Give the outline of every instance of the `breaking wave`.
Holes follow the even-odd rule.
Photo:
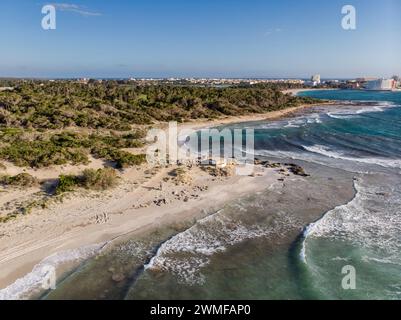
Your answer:
[[[201,271],[210,261],[211,256],[225,251],[230,247],[249,239],[253,239],[270,236],[279,233],[284,233],[289,226],[295,223],[285,214],[280,215],[280,222],[273,225],[250,224],[224,215],[224,209],[199,221],[189,229],[175,236],[163,244],[159,249],[156,254],[145,267],[145,271],[158,271],[167,272],[175,276],[179,282],[188,285],[200,285],[205,282],[205,278]]]
[[[302,146],[305,150],[314,153],[322,155],[331,158],[345,160],[350,161],[354,161],[373,165],[377,165],[388,168],[401,168],[401,160],[399,159],[372,158],[360,157],[350,157],[343,154],[337,151],[332,150],[328,147],[321,145],[314,145],[312,146]]]
[[[49,270],[54,268],[54,270],[63,264],[71,262],[81,262],[97,254],[104,246],[104,244],[98,244],[79,248],[58,253],[57,253],[46,258],[34,267],[32,271],[9,286],[0,290],[0,300],[14,300],[29,299],[32,294],[36,292],[40,292],[42,289],[42,285],[44,281],[49,274]]]
[[[322,238],[348,242],[355,246],[369,249],[372,252],[378,253],[381,258],[365,256],[364,259],[383,263],[383,262],[401,265],[401,258],[399,254],[401,247],[401,206],[401,190],[400,185],[392,185],[385,180],[380,183],[375,182],[374,184],[368,180],[365,181],[361,178],[355,182],[356,195],[352,201],[347,204],[337,207],[325,214],[323,218],[306,228],[304,235],[304,239],[300,255],[303,261],[307,263],[307,244],[310,239]]]

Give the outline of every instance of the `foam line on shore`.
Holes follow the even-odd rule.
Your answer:
[[[105,243],[92,245],[56,253],[46,258],[36,265],[31,272],[27,274],[23,277],[17,280],[12,284],[5,288],[0,290],[0,300],[15,300],[28,299],[31,294],[42,289],[43,282],[49,273],[50,267],[57,271],[57,267],[69,262],[80,262],[92,257],[100,251],[104,247]]]

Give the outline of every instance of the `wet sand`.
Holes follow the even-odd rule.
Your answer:
[[[173,183],[166,183],[162,190],[158,188],[173,168],[162,168],[151,174],[146,173],[150,168],[142,167],[125,171],[122,176],[123,183],[117,189],[101,194],[72,194],[66,197],[62,203],[55,203],[46,209],[37,210],[30,214],[0,225],[0,267],[2,271],[0,278],[0,288],[5,288],[31,271],[33,267],[45,258],[58,252],[109,241],[134,231],[142,231],[154,225],[160,225],[161,221],[169,222],[198,217],[202,210],[213,210],[241,196],[259,191],[274,183],[280,178],[278,170],[263,169],[259,177],[232,177],[225,179],[216,179],[210,176],[205,176],[199,168],[190,173],[194,183],[178,188],[182,195],[172,194],[178,187]],[[215,126],[224,124],[280,118],[313,106],[307,105],[266,114],[241,117],[232,117],[220,120],[184,124],[179,128],[191,128],[195,130],[207,126]],[[163,206],[156,205],[154,201],[161,201]]]
[[[163,221],[158,228],[151,227],[144,233],[132,233],[111,246],[106,252],[63,281],[56,291],[51,292],[47,299],[249,299],[259,299],[264,285],[275,286],[284,286],[276,279],[288,279],[287,286],[294,285],[287,259],[300,236],[307,225],[321,218],[324,213],[339,205],[349,202],[354,196],[353,175],[341,170],[328,168],[324,166],[297,161],[312,176],[308,177],[291,176],[275,182],[263,190],[237,198],[217,207],[220,211],[209,211],[207,220],[198,215],[196,223],[191,219],[183,219],[179,221]],[[199,250],[182,252],[180,247],[190,248],[194,246],[213,252],[213,243],[215,235],[213,230],[218,230],[219,246],[225,247],[205,256]],[[232,239],[225,244],[224,237],[230,238],[228,233],[222,238],[224,227],[230,233],[235,232],[235,224],[239,224],[242,234],[237,242]],[[155,268],[145,271],[142,267],[155,257]],[[255,226],[264,230],[262,234],[251,235]],[[252,279],[253,272],[259,275],[266,274],[268,278]],[[162,244],[168,244],[168,251],[160,250]],[[278,263],[271,271],[262,269],[271,267],[271,263]],[[196,282],[203,277],[207,278],[206,282]],[[192,266],[190,261],[203,261]],[[249,235],[243,234],[244,229],[249,231]],[[229,224],[220,225],[222,220]],[[158,266],[158,258],[163,263]],[[281,273],[273,276],[271,272]],[[287,297],[297,299],[296,295]],[[223,274],[217,270],[224,270]]]

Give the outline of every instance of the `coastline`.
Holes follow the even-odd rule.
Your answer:
[[[191,173],[191,177],[194,181],[192,186],[182,186],[183,193],[195,196],[187,201],[171,198],[171,193],[176,187],[172,185],[166,187],[162,192],[168,203],[162,207],[152,204],[148,206],[136,203],[138,198],[151,204],[154,199],[160,198],[159,184],[172,168],[163,168],[153,176],[149,178],[143,174],[151,168],[141,167],[128,170],[123,175],[124,182],[117,188],[101,195],[83,195],[71,194],[65,202],[52,205],[50,208],[36,211],[28,215],[0,226],[0,267],[3,272],[0,278],[0,288],[5,288],[32,271],[33,267],[49,256],[55,253],[110,241],[128,233],[143,232],[156,226],[177,221],[199,218],[204,211],[211,212],[219,209],[227,203],[243,196],[264,190],[282,178],[276,169],[263,169],[254,177],[242,177],[236,176],[225,179],[216,179],[204,176],[200,170]],[[235,117],[210,121],[200,121],[181,124],[180,128],[189,128],[195,130],[206,127],[243,122],[275,120],[318,105],[336,104],[330,102],[295,107],[263,114]],[[200,187],[208,190],[199,192],[193,190]],[[171,199],[166,196],[169,192]],[[136,179],[140,183],[133,183]]]
[[[307,178],[294,176],[288,177],[282,183],[277,181],[263,190],[232,199],[217,211],[213,211],[186,222],[182,220],[173,224],[163,222],[155,229],[151,227],[142,235],[138,233],[130,234],[109,246],[109,250],[99,255],[99,259],[90,259],[82,269],[63,280],[57,290],[46,295],[46,299],[110,299],[159,300],[182,299],[187,296],[201,300],[205,299],[202,275],[208,276],[214,270],[221,268],[233,269],[234,274],[244,272],[237,262],[244,266],[257,265],[263,260],[268,261],[277,259],[277,254],[286,260],[289,250],[292,255],[291,259],[297,264],[298,254],[293,249],[306,226],[316,221],[336,207],[347,203],[354,198],[353,175],[344,171],[310,163],[298,162],[311,176]],[[158,288],[169,277],[177,277],[178,285],[183,291],[171,287],[161,292],[147,289],[154,287]],[[255,291],[254,297],[246,288],[246,283],[252,283],[252,280],[244,279],[244,296],[237,291],[235,297],[259,298]],[[143,250],[151,253],[141,257],[135,254],[137,245],[142,246]],[[212,299],[230,299],[231,295],[222,293],[222,295],[207,296]],[[204,264],[191,265],[192,257],[201,258]],[[181,250],[189,255],[181,261]],[[126,286],[131,288],[130,292],[117,289]],[[113,277],[126,280],[112,283]],[[90,284],[97,278],[96,287]],[[75,287],[92,288],[87,291]],[[153,242],[153,246],[148,247],[148,241]],[[154,278],[153,282],[148,283],[149,277]],[[295,295],[289,295],[294,299],[300,298]],[[180,287],[184,282],[190,286]],[[215,235],[219,239],[217,248]],[[144,276],[142,268],[144,265],[146,271]],[[288,283],[292,275],[287,275]],[[241,281],[242,277],[238,277],[236,281]],[[209,254],[203,255],[205,249]],[[216,223],[219,227],[216,234]],[[204,283],[207,288],[211,284]],[[221,226],[220,221],[226,221]],[[176,254],[172,253],[177,248]]]
[[[341,90],[339,89],[330,88],[318,89],[313,88],[309,88],[307,89],[290,89],[282,91],[283,93],[292,95],[296,96],[299,93],[307,91],[312,91],[329,90],[331,91],[336,90]]]
[[[331,101],[327,102],[322,102],[310,104],[304,104],[299,106],[288,108],[282,110],[272,111],[265,113],[259,114],[255,114],[240,116],[232,116],[225,118],[206,121],[200,121],[188,122],[179,124],[179,128],[184,129],[189,129],[196,130],[209,127],[249,122],[272,121],[287,117],[304,110],[319,106],[339,105],[338,101]],[[309,91],[309,89],[304,89],[305,91]]]
[[[31,271],[34,266],[50,255],[64,251],[111,241],[128,233],[143,232],[152,227],[184,220],[195,219],[205,212],[215,212],[228,202],[253,192],[261,191],[276,181],[280,176],[272,169],[267,169],[256,177],[235,176],[223,181],[203,181],[202,187],[208,186],[208,191],[200,194],[199,198],[185,202],[178,200],[162,207],[134,208],[135,196],[140,196],[142,188],[121,194],[121,189],[109,192],[110,201],[105,202],[98,199],[86,199],[85,197],[75,196],[66,203],[57,205],[49,210],[32,214],[7,224],[8,229],[14,229],[11,238],[2,236],[0,259],[0,267],[3,272],[0,278],[0,288],[4,288]],[[96,222],[92,219],[100,212],[104,213],[108,210],[107,221]],[[147,194],[150,199],[155,190],[153,190]],[[158,179],[149,183],[157,185]],[[56,211],[58,216],[52,216]]]

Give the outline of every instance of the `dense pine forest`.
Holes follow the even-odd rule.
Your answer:
[[[262,87],[242,86],[218,88],[214,87],[159,85],[143,85],[112,81],[93,81],[84,84],[74,81],[4,80],[1,86],[9,88],[0,91],[0,158],[20,166],[40,167],[68,163],[76,164],[88,162],[88,154],[104,159],[116,162],[117,167],[125,167],[141,163],[144,159],[143,155],[135,155],[123,149],[141,147],[146,127],[162,122],[173,121],[183,122],[198,119],[215,119],[227,116],[263,113],[315,102],[313,99],[290,96],[282,93],[279,87],[270,86]]]

